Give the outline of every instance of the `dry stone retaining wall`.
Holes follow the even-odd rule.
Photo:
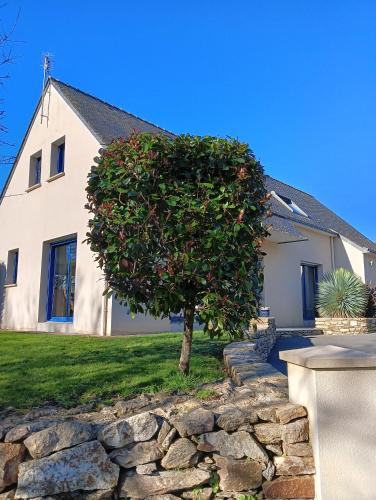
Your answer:
[[[313,499],[315,471],[309,439],[309,424],[305,407],[288,403],[287,378],[265,361],[276,340],[274,318],[267,318],[259,322],[251,337],[251,341],[230,343],[224,350],[224,362],[237,387],[229,380],[222,383],[224,389],[216,401],[199,401],[190,395],[165,397],[143,395],[132,400],[120,401],[112,407],[106,407],[97,412],[84,408],[68,410],[55,408],[35,410],[26,415],[11,414],[0,419],[0,500],[23,499],[79,499],[88,500],[121,499],[152,499],[156,500],[229,498],[241,500],[266,499]]]
[[[250,339],[254,344],[253,349],[259,356],[264,362],[267,359],[272,348],[273,348],[277,338],[275,319],[272,317],[265,318],[261,317],[254,321],[251,326],[251,330],[249,334]]]
[[[250,498],[281,499],[314,498],[314,467],[309,439],[308,422],[305,409],[271,393],[266,399],[254,394],[253,389],[247,386],[235,387],[228,381],[230,392],[218,401],[204,402],[191,398],[180,403],[176,400],[144,412],[145,405],[137,404],[137,400],[121,401],[98,412],[80,413],[59,409],[43,410],[25,415],[11,415],[0,420],[0,499],[26,498],[43,499],[80,499],[93,500],[123,498],[137,499],[144,498],[158,500],[227,498],[238,499]]]
[[[286,338],[298,336],[304,337],[321,335],[324,333],[318,328],[307,328],[301,327],[303,328],[277,328],[276,332],[278,340],[280,338]]]
[[[315,323],[317,328],[322,330],[324,334],[329,335],[341,335],[348,334],[352,335],[372,333],[376,333],[376,318],[316,318]]]
[[[252,322],[250,331],[248,335],[249,339],[254,345],[252,349],[258,354],[262,361],[266,361],[270,353],[274,346],[277,339],[300,336],[304,337],[307,336],[323,335],[323,331],[320,327],[312,328],[276,328],[275,318],[271,317],[259,317],[258,319]],[[376,317],[374,321],[376,326]]]

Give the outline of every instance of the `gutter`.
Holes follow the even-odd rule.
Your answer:
[[[330,244],[331,262],[332,270],[336,269],[335,268],[335,263],[334,246],[334,236],[331,236],[330,239]]]

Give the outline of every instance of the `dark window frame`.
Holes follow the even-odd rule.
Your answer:
[[[30,157],[29,178],[29,188],[32,188],[41,184],[42,162],[42,152],[40,149],[40,151],[34,154]]]
[[[19,258],[19,249],[8,250],[8,261],[6,279],[6,284],[9,285],[17,285],[18,276]]]

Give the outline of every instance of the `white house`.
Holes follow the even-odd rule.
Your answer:
[[[172,327],[169,319],[155,320],[141,315],[132,320],[125,309],[113,299],[102,296],[106,285],[87,244],[83,242],[87,231],[88,213],[85,208],[87,175],[99,149],[118,136],[126,136],[133,130],[169,133],[152,124],[57,80],[50,78],[35,111],[0,199],[0,325],[3,329],[29,331],[89,333],[103,335],[158,331],[169,331]],[[272,197],[271,236],[264,242],[265,260],[265,276],[264,299],[279,327],[310,326],[314,317],[314,294],[315,282],[322,273],[341,266],[354,270],[364,281],[376,283],[376,245],[308,194],[267,176],[266,183]]]

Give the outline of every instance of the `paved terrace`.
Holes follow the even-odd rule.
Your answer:
[[[275,345],[271,351],[267,361],[277,370],[287,376],[287,369],[286,362],[279,359],[279,352],[287,350],[319,346],[331,345],[346,348],[350,348],[359,351],[363,351],[376,356],[376,334],[366,334],[362,335],[340,335],[336,336],[332,335],[326,335],[303,337],[278,338]]]

